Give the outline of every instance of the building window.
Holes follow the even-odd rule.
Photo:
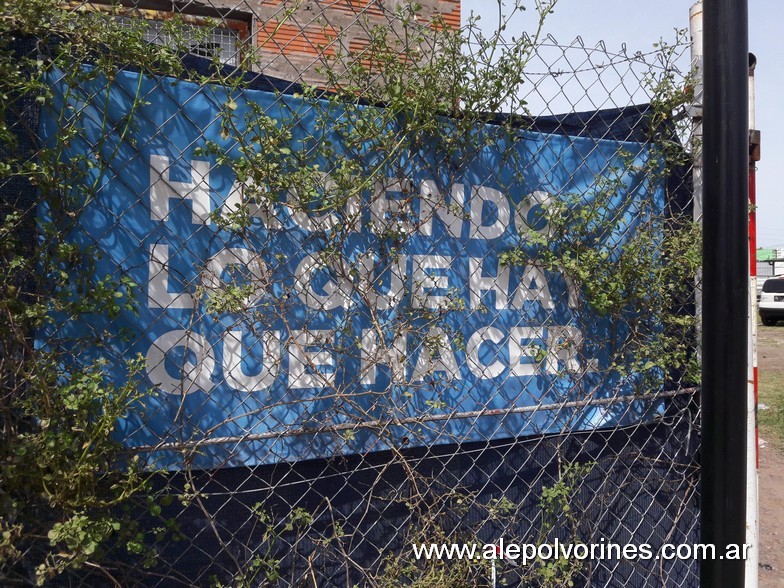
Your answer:
[[[208,18],[192,17],[180,25],[180,39],[189,45],[191,54],[209,58],[217,57],[221,63],[236,67],[240,67],[245,49],[245,43],[248,37],[248,26],[238,21],[238,26],[231,27],[227,26],[225,21],[217,21],[218,25],[211,25]],[[175,41],[169,27],[165,26],[165,20],[171,17],[171,13],[157,15],[145,10],[144,19],[147,25],[144,31],[144,39],[157,45],[172,46]],[[117,20],[129,26],[138,17],[130,16],[117,16]],[[209,28],[205,35],[205,28]]]
[[[175,40],[167,23],[177,16],[179,28],[179,40],[184,40],[192,54],[210,58],[216,57],[224,64],[236,67],[241,66],[245,55],[249,52],[251,40],[250,32],[253,20],[252,15],[229,8],[220,8],[221,0],[215,0],[216,7],[190,2],[166,2],[159,0],[126,0],[119,3],[112,3],[108,0],[100,0],[93,2],[70,2],[74,10],[95,10],[111,14],[122,24],[131,27],[132,23],[140,21],[145,22],[144,38],[151,43],[163,46],[173,46]]]

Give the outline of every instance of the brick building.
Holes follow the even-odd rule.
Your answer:
[[[402,0],[304,0],[296,10],[290,12],[292,2],[285,0],[262,0],[253,8],[257,24],[256,51],[260,70],[269,75],[289,79],[299,79],[310,84],[323,85],[323,78],[316,71],[325,57],[330,58],[337,54],[356,53],[368,46],[372,28],[378,26],[391,26],[392,35],[398,30],[396,12],[409,3]],[[435,15],[440,15],[445,25],[456,28],[461,27],[460,0],[425,0],[419,3],[422,7],[416,19],[429,24]]]
[[[372,29],[380,25],[390,27],[390,34],[402,33],[398,12],[410,4],[407,0],[207,0],[168,2],[161,0],[122,0],[117,10],[119,19],[143,18],[150,23],[148,37],[151,42],[166,44],[168,40],[164,22],[179,14],[187,26],[192,28],[209,26],[211,30],[208,41],[194,42],[193,53],[207,55],[218,54],[223,62],[238,66],[246,57],[245,67],[271,76],[323,86],[324,78],[317,71],[328,59],[351,52],[358,52],[368,45]],[[439,14],[445,26],[459,28],[461,23],[460,0],[419,0],[420,9],[416,12],[416,19],[429,27],[434,16]],[[83,9],[88,5],[83,2],[72,2],[73,6]],[[92,6],[109,4],[100,0]]]

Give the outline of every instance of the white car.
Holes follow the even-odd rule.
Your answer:
[[[773,326],[780,320],[784,320],[784,278],[770,278],[764,282],[759,302],[759,313],[763,324],[767,326]]]

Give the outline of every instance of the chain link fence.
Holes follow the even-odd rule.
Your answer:
[[[9,582],[118,586],[696,586],[699,562],[655,558],[662,544],[698,543],[699,414],[694,293],[700,250],[692,208],[689,73],[678,69],[687,46],[678,42],[644,53],[559,42],[538,32],[510,41],[461,23],[459,2],[286,2],[270,0],[229,6],[213,3],[103,5],[76,3],[49,24],[58,34],[22,30],[11,47],[23,84],[7,95],[2,189],[4,294],[3,419],[8,478],[39,470],[46,503],[18,505],[34,484],[6,484],[2,574]],[[529,563],[507,558],[416,557],[418,545],[552,545]],[[64,477],[44,462],[60,450],[75,478]],[[566,557],[557,544],[593,550]],[[28,534],[24,516],[42,526]]]

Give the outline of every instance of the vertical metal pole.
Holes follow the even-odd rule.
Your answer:
[[[702,121],[703,83],[703,10],[702,1],[698,0],[690,9],[691,57],[691,63],[694,80],[693,102],[689,107],[689,113],[692,123],[691,145],[692,149],[693,212],[694,221],[702,228],[703,216],[703,155],[702,150],[703,134]],[[699,268],[694,278],[694,290],[695,312],[697,319],[697,336],[701,335],[702,301],[702,269]],[[695,351],[700,362],[702,355],[701,343]]]
[[[759,541],[758,484],[759,452],[758,447],[757,414],[758,395],[757,344],[757,287],[756,264],[756,184],[755,179],[756,163],[760,158],[760,135],[755,126],[755,75],[756,57],[749,53],[749,118],[749,207],[749,299],[749,333],[747,413],[747,481],[746,514],[747,521],[746,542],[749,546],[746,561],[746,588],[754,588],[758,587]]]
[[[701,542],[715,544],[717,558],[701,561],[701,586],[744,587],[745,563],[743,559],[721,559],[730,544],[743,545],[746,537],[746,470],[748,310],[748,63],[747,0],[704,0],[704,51],[703,150],[704,162],[702,355]]]
[[[693,163],[692,167],[693,189],[693,219],[701,225],[703,208],[703,166],[702,143],[703,136],[702,123],[703,81],[703,8],[701,0],[690,7],[691,63],[694,76],[694,92],[693,101],[689,108],[689,113],[692,120],[692,143]],[[699,317],[701,306],[701,293],[699,285],[701,278],[701,273],[698,277],[698,287],[696,293],[696,309]]]

